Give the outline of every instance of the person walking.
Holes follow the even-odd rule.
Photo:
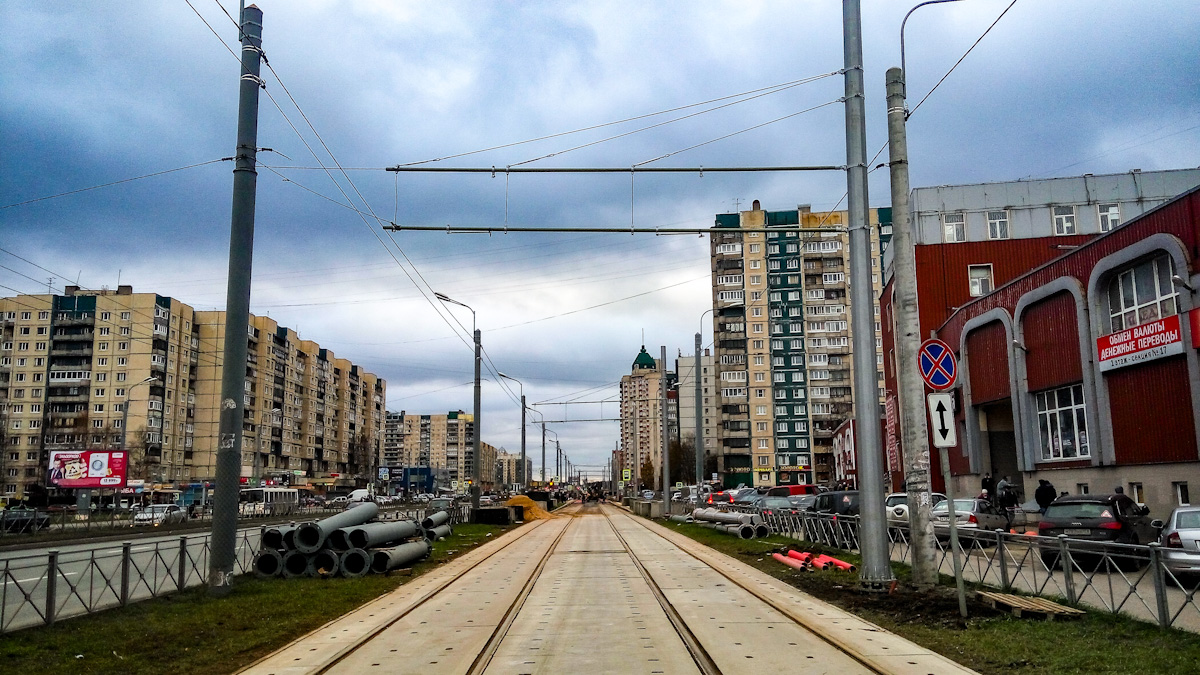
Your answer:
[[[982,478],[981,483],[981,489],[989,494],[995,494],[995,481],[990,472],[986,472]]]
[[[1054,486],[1047,480],[1043,479],[1039,479],[1039,486],[1035,491],[1034,497],[1039,507],[1040,514],[1045,515],[1048,507],[1056,498],[1057,492]]]

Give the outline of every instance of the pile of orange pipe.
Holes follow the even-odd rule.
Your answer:
[[[815,569],[820,570],[835,568],[850,572],[854,572],[857,568],[853,565],[844,561],[822,554],[817,554],[788,550],[786,554],[775,553],[771,556],[781,563],[802,571]]]

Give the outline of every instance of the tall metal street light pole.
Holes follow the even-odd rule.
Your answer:
[[[122,419],[121,423],[122,437],[122,448],[125,452],[127,464],[129,461],[129,448],[128,413],[134,389],[139,386],[159,381],[159,377],[151,376],[128,387],[126,391],[126,395],[122,410]],[[90,489],[85,496],[90,508]],[[80,502],[84,499],[81,497]]]
[[[526,413],[527,409],[525,396],[523,393],[523,383],[518,379],[501,372],[497,371],[499,377],[511,380],[517,382],[520,388],[521,410],[521,453],[518,474],[518,482],[520,482],[523,491],[527,487],[525,482],[526,442]]]
[[[230,593],[236,553],[237,523],[241,468],[247,346],[257,178],[256,165],[259,89],[264,83],[260,76],[263,12],[253,5],[242,9],[240,29],[242,49],[241,56],[238,127],[233,186],[221,392],[216,459],[216,481],[208,581],[209,595],[220,597]]]
[[[474,345],[474,383],[473,424],[474,430],[472,452],[471,486],[470,490],[472,509],[477,510],[480,504],[481,487],[480,489],[481,437],[481,335],[476,323],[476,313],[474,309],[464,303],[454,300],[443,294],[435,292],[435,297],[442,302],[457,305],[468,309],[472,314]]]
[[[918,365],[918,353],[921,342],[916,274],[915,245],[909,209],[909,167],[906,134],[906,121],[909,115],[906,104],[904,31],[908,18],[920,7],[958,0],[929,0],[913,7],[904,17],[901,27],[901,68],[888,69],[886,78],[890,179],[893,226],[893,302],[895,357],[906,490],[909,495],[909,521],[912,540],[912,584],[921,589],[933,588],[938,582],[935,535],[931,520],[931,478],[924,391]],[[942,450],[946,495],[951,496],[947,460]],[[961,585],[961,576],[958,572],[958,549],[956,543],[952,547],[957,581]],[[960,613],[966,617],[965,597],[960,586]],[[955,520],[952,497],[949,501],[951,525]]]
[[[863,504],[874,505],[864,510],[861,517],[860,546],[863,556],[859,585],[863,590],[878,592],[886,591],[895,579],[890,564],[884,510],[878,507],[884,500],[880,435],[880,412],[875,357],[871,237],[868,213],[867,167],[861,13],[860,0],[843,0],[844,60],[849,243],[851,260],[850,289],[852,308],[854,384],[859,486]]]

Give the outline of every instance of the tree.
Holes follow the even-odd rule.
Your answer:
[[[643,462],[640,471],[640,476],[642,489],[653,489],[655,486],[655,473],[652,461],[648,457]]]
[[[669,447],[670,467],[671,475],[669,481],[672,485],[681,482],[685,484],[691,484],[695,478],[695,450],[694,441],[689,437],[682,441],[672,440]]]
[[[371,449],[366,431],[361,431],[350,444],[349,473],[355,475],[356,479],[365,474],[366,478],[366,484],[370,484],[373,480],[372,472]],[[356,485],[361,481],[356,480]]]

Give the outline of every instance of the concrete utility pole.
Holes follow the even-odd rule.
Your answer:
[[[668,400],[666,373],[667,348],[664,344],[660,350],[659,370],[660,378],[660,416],[662,447],[662,476],[664,517],[670,514],[670,499],[671,495],[669,445]]]
[[[851,264],[850,292],[852,308],[855,417],[857,432],[858,475],[862,510],[859,542],[863,557],[859,583],[866,591],[886,591],[894,580],[890,565],[885,519],[882,480],[880,432],[880,413],[875,355],[871,240],[868,214],[867,169],[860,1],[843,0],[849,241]]]
[[[698,332],[695,336],[695,363],[694,367],[695,387],[695,401],[694,405],[695,417],[695,438],[694,442],[695,464],[695,484],[698,491],[703,478],[705,451],[702,418],[702,359],[701,355],[702,343],[702,334]]]
[[[208,585],[210,595],[223,596],[230,594],[234,564],[240,482],[245,383],[256,191],[256,165],[257,135],[261,56],[262,11],[252,5],[243,9],[241,26],[242,40],[238,131],[235,161],[222,377],[222,391],[219,422],[219,439],[216,457],[216,478]]]
[[[894,329],[896,372],[906,487],[908,498],[912,576],[912,585],[926,590],[938,584],[935,537],[931,520],[930,460],[923,384],[918,365],[918,352],[921,344],[916,277],[915,241],[909,216],[909,172],[906,135],[906,96],[904,74],[900,68],[890,68],[886,75],[893,236],[890,245],[893,252],[894,277],[892,306],[895,324]]]
[[[481,424],[481,332],[477,327],[474,331],[474,348],[475,352],[474,369],[474,408],[473,412],[474,420],[473,450],[470,493],[472,509],[477,510],[480,506],[481,484],[481,437],[482,433]]]
[[[541,481],[543,484],[543,489],[545,488],[546,476],[546,430],[545,423],[543,420],[541,424],[542,430],[542,443],[541,466]]]
[[[521,448],[520,463],[517,477],[523,491],[527,490],[527,478],[525,469],[526,459],[526,398],[522,393],[521,398],[521,406],[522,410],[521,421]]]

